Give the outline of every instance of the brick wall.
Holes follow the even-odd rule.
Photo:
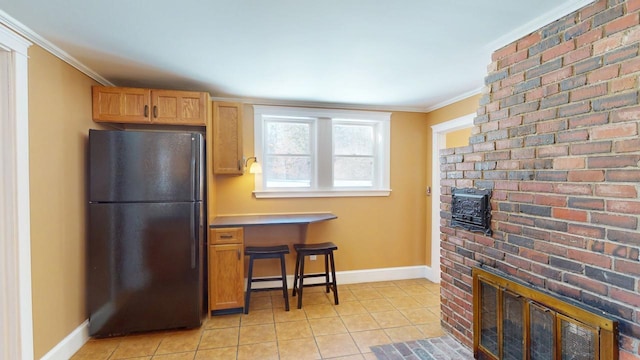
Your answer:
[[[482,264],[493,267],[542,288],[577,300],[605,311],[620,320],[620,359],[640,359],[640,226],[640,139],[639,135],[640,115],[639,89],[640,63],[640,0],[601,0],[593,3],[495,52],[492,57],[469,146],[441,151],[441,167],[443,172],[441,205],[442,213],[442,314],[444,326],[468,347],[472,345],[472,324],[471,267]],[[450,220],[451,187],[492,188],[492,237],[449,227]]]

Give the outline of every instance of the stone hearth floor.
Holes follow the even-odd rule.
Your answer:
[[[376,346],[372,346],[371,349],[378,360],[397,360],[401,359],[420,360],[473,360],[473,353],[448,335],[441,337],[419,340]]]

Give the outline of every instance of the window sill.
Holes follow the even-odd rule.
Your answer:
[[[389,196],[391,192],[391,189],[387,189],[383,190],[341,190],[319,191],[277,191],[273,190],[269,191],[253,191],[254,196],[259,199],[264,198],[307,198],[330,197],[380,197]]]

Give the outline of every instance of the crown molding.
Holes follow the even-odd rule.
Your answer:
[[[0,9],[0,24],[2,24],[19,35],[39,46],[70,65],[102,85],[113,86],[115,85],[91,69],[86,66],[69,54],[56,46],[26,26],[9,15]]]

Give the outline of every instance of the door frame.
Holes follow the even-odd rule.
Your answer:
[[[431,194],[432,198],[431,239],[431,265],[433,282],[439,283],[441,278],[440,262],[440,249],[441,245],[440,238],[440,207],[441,185],[440,156],[439,151],[446,148],[446,134],[450,132],[466,128],[473,126],[473,119],[476,117],[475,112],[449,121],[431,126],[432,132],[432,189]]]
[[[34,356],[31,274],[29,172],[28,105],[28,55],[27,50],[31,43],[0,24],[0,68],[2,83],[6,84],[0,91],[0,101],[4,110],[0,112],[0,190],[4,194],[0,198],[0,258],[3,275],[0,280],[4,287],[0,294],[0,316],[3,320],[0,344],[0,358],[32,360]]]

